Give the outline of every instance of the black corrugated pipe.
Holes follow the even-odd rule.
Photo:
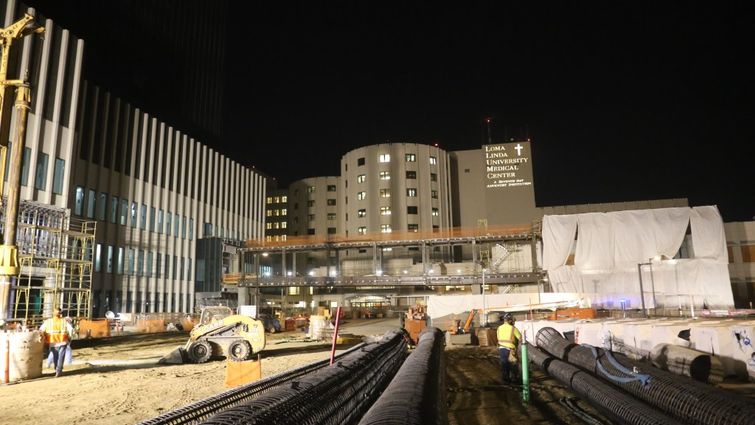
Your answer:
[[[362,348],[342,357],[337,363],[292,381],[288,385],[279,386],[256,398],[211,417],[205,424],[297,424],[345,424],[356,423],[377,398],[393,377],[405,359],[408,353],[408,336],[404,330],[394,330],[386,333],[382,339],[365,344]]]
[[[529,359],[559,381],[568,386],[576,393],[582,397],[606,416],[616,423],[636,425],[682,425],[682,423],[644,403],[632,397],[628,394],[606,383],[586,372],[576,367],[549,355],[528,343]]]
[[[393,424],[398,425],[447,424],[447,407],[445,401],[446,388],[445,383],[445,370],[443,356],[445,342],[443,332],[436,328],[429,328],[420,333],[418,344],[401,367],[387,388],[360,421],[359,425]]]
[[[538,333],[537,339],[539,347],[552,354],[565,353],[564,360],[591,372],[652,405],[667,412],[684,423],[700,425],[749,425],[755,423],[755,403],[748,399],[737,394],[726,392],[682,376],[678,376],[639,362],[634,362],[619,354],[614,360],[610,352],[587,345],[569,347],[567,351],[562,350],[564,338],[554,328],[543,328]],[[635,378],[644,374],[650,378],[646,383]],[[633,368],[637,369],[639,373],[633,373]]]

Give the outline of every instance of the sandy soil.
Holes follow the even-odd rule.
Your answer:
[[[222,360],[212,361],[205,364],[156,365],[159,358],[185,343],[188,334],[180,333],[130,335],[102,340],[74,341],[74,364],[65,366],[62,377],[54,378],[54,369],[44,369],[42,378],[10,385],[0,385],[0,398],[2,405],[0,423],[45,425],[76,424],[133,424],[228,390],[224,385],[226,361]],[[262,377],[272,375],[306,364],[330,358],[330,343],[304,342],[302,332],[285,332],[269,335],[262,359]],[[381,335],[389,328],[398,326],[398,320],[353,321],[344,325],[343,332],[361,335]],[[338,346],[339,352],[349,347]]]

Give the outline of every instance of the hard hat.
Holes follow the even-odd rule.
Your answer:
[[[514,318],[512,314],[510,313],[506,313],[502,319],[508,322],[509,321],[514,321]]]

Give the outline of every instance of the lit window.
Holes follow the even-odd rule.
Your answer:
[[[274,203],[280,203],[280,198],[279,196],[275,196],[274,199]]]
[[[281,241],[286,241],[287,236],[285,235],[281,235],[280,238]]]
[[[307,190],[309,194],[310,193],[314,193],[315,191],[315,187],[313,186],[308,186]]]
[[[439,209],[437,208],[432,208],[432,216],[436,216],[435,217],[439,216]]]
[[[380,189],[380,197],[383,198],[390,198],[391,196],[391,194],[390,189],[386,188],[387,189]]]
[[[358,212],[358,217],[366,217],[366,209],[359,209]]]
[[[362,174],[357,176],[357,182],[360,183],[364,183],[366,180],[366,175]]]
[[[266,229],[270,230],[271,228],[272,230],[272,224],[273,223],[270,222],[266,223]]]
[[[280,228],[282,229],[286,229],[287,227],[287,222],[281,222],[280,224]]]
[[[408,197],[416,197],[417,195],[417,189],[415,188],[407,188],[406,192]]]
[[[286,216],[287,214],[287,209],[283,208],[285,209],[281,209],[281,216]]]
[[[391,225],[389,224],[382,224],[381,227],[381,233],[390,233],[392,232]]]
[[[388,171],[381,171],[379,174],[380,181],[381,180],[390,180],[390,172]]]
[[[416,155],[414,154],[406,154],[405,157],[406,162],[416,162]]]
[[[84,190],[82,186],[77,186],[75,190],[75,202],[74,211],[75,215],[81,216],[83,212],[84,196]]]
[[[366,192],[362,191],[357,193],[357,198],[358,200],[362,200],[366,199]]]
[[[278,229],[280,228],[280,224],[278,222],[274,222],[276,223],[273,223],[273,229]]]
[[[390,162],[390,154],[380,154],[379,157],[379,162],[382,163],[386,163]]]
[[[383,206],[381,207],[380,208],[380,214],[383,215],[391,215],[391,208],[388,206]]]
[[[266,240],[267,242],[271,242],[273,241],[273,237],[271,236],[266,236]]]
[[[280,211],[279,209],[275,209],[273,212],[274,216],[278,216],[280,215]]]
[[[267,197],[266,200],[267,204],[271,204],[273,202],[273,198],[271,197]]]
[[[433,156],[431,156],[430,155],[429,160],[430,165],[436,165],[437,163],[437,158]]]
[[[358,234],[361,235],[365,235],[367,232],[367,228],[364,226],[360,227],[358,227]]]
[[[287,196],[285,195],[283,196],[281,196],[281,201],[282,203],[286,203],[287,201]]]
[[[271,210],[267,210],[266,213],[267,217],[272,217],[273,215],[273,211]]]
[[[431,190],[431,198],[436,199],[438,198],[438,195],[437,190]]]
[[[418,224],[408,224],[408,231],[411,232],[418,232]]]

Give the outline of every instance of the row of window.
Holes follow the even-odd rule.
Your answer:
[[[287,201],[287,197],[288,196],[285,195],[281,196],[269,196],[265,199],[267,204],[280,203],[286,203]]]
[[[267,217],[280,216],[286,216],[287,214],[287,210],[288,209],[285,208],[281,209],[268,209],[266,212]]]
[[[194,219],[178,214],[173,214],[169,211],[165,212],[161,209],[157,210],[153,207],[148,208],[147,204],[141,204],[140,212],[137,202],[132,202],[129,210],[129,201],[115,196],[110,197],[110,214],[108,214],[108,193],[100,192],[98,197],[95,190],[88,189],[86,203],[86,217],[103,221],[108,220],[114,224],[127,225],[129,213],[131,218],[130,224],[134,228],[146,229],[148,209],[150,218],[150,231],[158,233],[164,233],[169,236],[171,235],[171,227],[173,227],[173,236],[179,236],[183,239],[187,239],[187,224],[188,226],[188,239],[193,241]],[[74,214],[80,216],[84,214],[85,189],[77,185],[75,195]]]
[[[95,248],[94,271],[120,275],[154,277],[178,280],[191,279],[191,258],[172,256],[172,268],[171,264],[171,256],[167,254],[155,253],[151,251],[139,250],[108,245],[97,244]],[[123,258],[125,253],[128,258]]]
[[[380,215],[392,215],[392,210],[390,206],[380,206]],[[418,206],[407,206],[407,214],[414,215],[418,214]],[[357,215],[359,218],[363,218],[367,216],[366,209],[360,209],[357,211]],[[432,208],[432,216],[436,217],[439,216],[439,208]]]
[[[390,224],[381,224],[380,229],[381,233],[392,233],[392,228]],[[407,224],[407,231],[412,232],[418,232],[419,226],[418,224]],[[367,232],[367,226],[362,226],[357,229],[359,235],[365,235]]]
[[[38,190],[46,190],[46,183],[49,159],[49,155],[43,152],[39,152],[37,157],[36,168],[34,178],[34,188]],[[63,187],[65,168],[65,160],[57,157],[54,164],[53,185],[52,190],[54,194],[62,195]],[[21,186],[28,186],[29,164],[31,153],[31,149],[26,147],[22,155]],[[8,178],[10,161],[6,161],[5,166],[5,182]],[[11,153],[12,142],[8,142],[7,152]]]
[[[406,197],[418,197],[418,190],[415,188],[406,188]],[[380,189],[379,194],[381,198],[391,198],[391,189],[387,188],[385,189]],[[361,191],[357,193],[357,200],[365,200],[367,196],[367,191]],[[438,194],[437,190],[431,190],[431,198],[436,199],[438,198]]]
[[[391,162],[391,154],[378,154],[378,163],[386,163]],[[416,154],[410,154],[405,154],[405,162],[416,162]],[[365,157],[357,158],[357,166],[364,166],[366,162]],[[437,158],[433,156],[429,156],[429,165],[437,165]],[[346,164],[346,170],[348,170],[348,164]]]
[[[335,192],[338,190],[337,189],[336,185],[327,185],[327,189],[325,189],[329,192]],[[315,193],[317,187],[313,186],[308,186],[306,191],[310,194]],[[295,190],[295,195],[298,195],[298,190]]]
[[[389,171],[379,171],[379,180],[391,180],[391,175]],[[405,173],[406,179],[417,179],[417,171],[406,171]],[[361,174],[357,176],[357,183],[366,183],[366,174]],[[430,173],[430,178],[432,182],[437,182],[437,173]]]
[[[283,221],[284,222],[267,222],[266,224],[266,228],[267,230],[276,229],[286,229],[287,227],[287,222]]]

